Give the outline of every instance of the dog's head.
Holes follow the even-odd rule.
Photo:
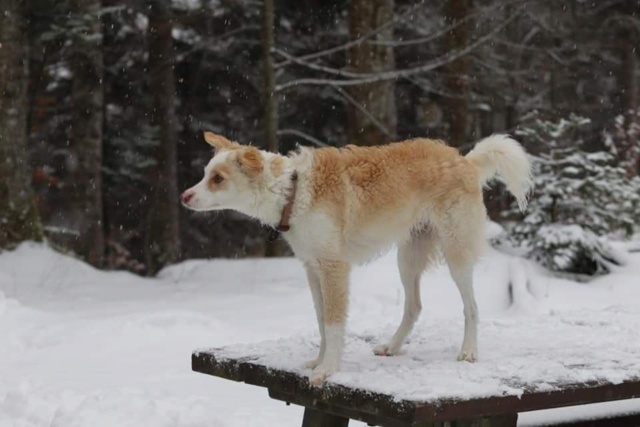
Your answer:
[[[209,132],[204,132],[204,140],[214,148],[214,155],[205,168],[202,180],[182,193],[181,198],[183,206],[196,211],[203,211],[229,209],[244,211],[251,202],[256,199],[262,184],[265,160],[264,153],[254,147],[241,145],[222,136]]]

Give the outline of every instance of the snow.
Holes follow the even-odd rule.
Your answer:
[[[0,257],[0,427],[67,426],[299,426],[303,409],[269,399],[263,389],[191,372],[190,355],[195,348],[245,345],[260,350],[256,343],[273,340],[281,353],[267,356],[280,363],[288,353],[299,359],[311,357],[317,344],[315,316],[301,265],[294,259],[192,260],[166,269],[154,280],[119,272],[101,272],[41,245],[27,243]],[[424,311],[403,355],[395,358],[374,358],[370,348],[390,335],[401,318],[403,300],[393,253],[354,271],[345,364],[334,380],[354,384],[370,377],[374,368],[381,376],[369,387],[390,388],[399,395],[483,394],[501,391],[518,394],[518,382],[555,377],[565,380],[604,378],[618,381],[639,368],[640,300],[640,252],[628,255],[628,264],[587,284],[550,277],[536,265],[491,250],[475,271],[476,291],[480,312],[480,363],[473,365],[453,361],[462,336],[462,307],[457,290],[443,266],[425,275],[422,286]],[[428,376],[433,388],[404,387],[390,374],[398,370]],[[590,412],[624,411],[640,407],[638,400],[592,405]],[[523,426],[564,415],[556,410],[520,415]],[[508,290],[509,276],[513,276],[512,302]],[[515,379],[505,386],[503,376]],[[490,379],[485,385],[477,379]]]
[[[434,402],[440,399],[462,400],[497,396],[520,395],[525,391],[551,391],[567,385],[588,382],[607,382],[616,384],[626,380],[640,380],[640,347],[637,340],[640,329],[640,311],[615,306],[595,314],[590,310],[581,310],[564,313],[551,313],[545,316],[524,316],[517,318],[491,318],[483,322],[481,363],[473,364],[455,362],[463,327],[462,320],[437,319],[422,327],[404,348],[404,356],[379,358],[371,352],[372,343],[378,340],[379,331],[373,330],[361,335],[351,334],[347,341],[342,370],[329,379],[332,383],[393,396],[399,400]],[[314,358],[317,353],[317,338],[313,335],[233,346],[213,351],[218,360],[231,359],[249,359],[253,363],[271,368],[308,375],[309,371],[299,368],[304,362]],[[383,331],[383,336],[390,336],[394,330],[387,328]]]

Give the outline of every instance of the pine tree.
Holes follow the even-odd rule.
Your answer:
[[[509,228],[511,241],[527,250],[528,255],[553,271],[577,274],[595,275],[609,272],[611,264],[619,263],[615,253],[601,236],[627,236],[633,233],[640,217],[640,178],[630,179],[611,153],[603,151],[595,152],[584,152],[578,129],[588,124],[590,120],[571,115],[569,119],[556,122],[537,120],[530,126],[519,131],[519,135],[530,142],[534,141],[546,148],[546,153],[535,159],[535,191],[522,221],[517,221]]]

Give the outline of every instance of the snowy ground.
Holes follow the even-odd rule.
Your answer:
[[[260,341],[315,333],[315,317],[301,266],[294,260],[189,261],[162,271],[159,279],[144,279],[125,273],[103,273],[39,245],[25,244],[15,251],[0,254],[0,427],[153,426],[199,427],[212,426],[299,426],[303,410],[268,399],[265,390],[190,372],[191,350],[198,348]],[[630,319],[640,324],[640,254],[630,255],[630,264],[616,273],[585,285],[551,278],[532,265],[512,261],[508,256],[492,251],[476,270],[476,292],[481,312],[480,353],[490,355],[492,350],[483,347],[482,335],[489,337],[502,325],[543,325],[537,335],[554,334],[554,319],[571,319],[585,325],[585,340],[598,335],[597,329],[617,328],[619,319]],[[385,339],[401,317],[402,296],[393,253],[354,273],[348,334]],[[462,333],[462,308],[457,291],[443,267],[424,276],[422,291],[425,310],[416,329],[413,350],[429,351],[429,343],[420,337],[436,337],[444,331],[455,331],[456,336],[441,336],[446,345],[434,345],[434,351],[424,358],[453,357]],[[524,268],[532,279],[528,290],[522,283],[514,289],[515,303],[511,306],[506,284],[510,269],[519,276]],[[563,411],[527,414],[521,417],[523,426],[563,415]],[[591,413],[640,407],[638,400],[592,407]],[[532,348],[514,333],[505,337],[515,347]],[[594,323],[592,315],[609,312],[612,324]],[[633,341],[619,343],[628,354],[634,354]],[[618,343],[611,339],[606,346],[614,349]],[[437,327],[450,322],[450,329]],[[558,329],[567,326],[559,320]]]

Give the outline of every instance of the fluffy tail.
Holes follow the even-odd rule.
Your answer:
[[[499,175],[509,191],[516,199],[520,210],[525,211],[527,204],[527,198],[532,187],[532,181],[531,164],[525,151],[518,142],[506,135],[494,134],[477,143],[472,151],[465,157],[479,170],[481,182],[483,185],[497,175]]]

